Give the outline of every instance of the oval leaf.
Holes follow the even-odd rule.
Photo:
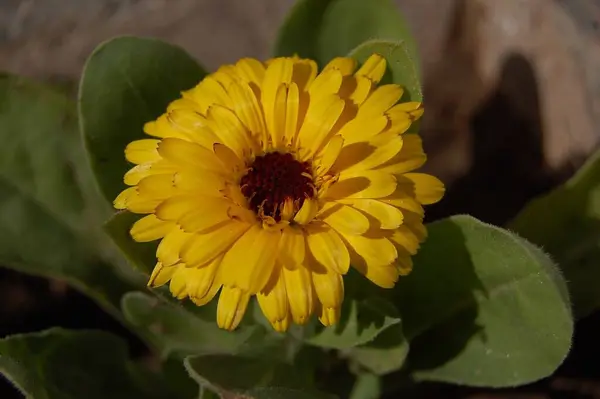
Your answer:
[[[413,273],[399,281],[394,292],[406,335],[412,341],[408,360],[417,379],[445,381],[464,385],[498,387],[521,385],[550,375],[562,362],[569,350],[573,329],[573,325],[565,282],[550,259],[533,245],[509,232],[466,216],[456,216],[430,225],[428,239],[417,256]]]
[[[77,398],[113,398],[117,399],[176,397],[155,375],[148,376],[149,371],[140,368],[128,359],[127,347],[122,340],[108,333],[97,331],[81,331],[75,332],[59,329],[51,329],[44,332],[11,336],[0,340],[0,371],[27,397],[44,399]]]
[[[600,152],[596,152],[575,176],[563,185],[550,193],[534,200],[525,207],[509,225],[509,228],[549,252],[558,263],[568,282],[576,316],[583,317],[600,308],[600,267],[598,259],[600,259],[600,201],[598,197],[600,190]]]
[[[124,189],[123,176],[130,167],[124,157],[124,149],[129,142],[143,138],[143,127],[145,123],[156,118],[165,112],[168,104],[180,96],[181,91],[192,88],[206,75],[204,71],[184,50],[157,40],[132,37],[120,37],[101,44],[93,53],[87,61],[80,84],[79,101],[79,116],[90,159],[91,165],[101,189],[110,203]]]

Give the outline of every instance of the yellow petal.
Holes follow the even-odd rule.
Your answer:
[[[387,132],[394,133],[392,134],[400,135],[406,132],[412,124],[413,120],[410,115],[404,112],[392,112],[397,105],[389,110],[385,113],[389,122],[387,128]]]
[[[346,246],[336,231],[324,224],[317,225],[313,223],[307,226],[307,233],[306,238],[308,247],[312,255],[316,261],[327,269],[334,271],[339,274],[343,274],[347,273],[350,263],[350,258]]]
[[[344,141],[343,137],[339,135],[334,135],[329,141],[327,145],[323,151],[321,156],[316,166],[318,176],[324,176],[332,167],[336,161],[343,147]]]
[[[134,240],[140,242],[150,242],[162,238],[175,228],[175,224],[171,222],[166,222],[157,218],[156,216],[152,214],[144,217],[136,221],[129,232]]]
[[[167,199],[157,207],[156,212],[157,217],[163,220],[177,221],[186,214],[202,209],[206,200],[209,204],[217,202],[225,202],[225,199],[221,200],[213,198],[196,195],[179,195]]]
[[[357,267],[357,270],[363,274],[370,280],[377,285],[382,288],[393,288],[399,277],[400,271],[396,264],[392,264],[383,266],[379,265],[369,265],[365,266]]]
[[[386,238],[380,237],[376,238],[354,235],[350,235],[342,233],[343,237],[349,245],[352,250],[351,253],[354,252],[363,260],[357,259],[353,259],[353,262],[357,261],[362,264],[366,264],[367,266],[376,265],[384,266],[393,263],[397,257],[397,251],[394,245]]]
[[[314,271],[311,273],[312,277],[312,281],[318,298],[323,307],[328,308],[339,308],[343,302],[344,296],[344,286],[342,276],[339,274],[331,271],[327,271],[320,273]]]
[[[229,211],[234,205],[224,198],[217,198],[193,196],[176,196],[168,199],[156,208],[156,215],[160,218],[166,220],[174,220],[180,225],[183,231],[190,233],[202,232],[229,221]]]
[[[222,106],[213,106],[208,110],[207,121],[219,139],[219,142],[229,147],[240,158],[245,158],[247,152],[251,150],[258,151],[258,142],[255,142],[253,137],[234,112],[229,109]]]
[[[369,215],[379,223],[378,228],[385,229],[395,229],[402,225],[404,219],[404,215],[398,208],[375,199],[355,199],[353,200],[346,200],[341,202],[349,204],[353,207]]]
[[[313,310],[313,291],[310,273],[305,267],[299,267],[295,269],[282,268],[291,313],[293,320],[296,324],[305,324],[309,319]]]
[[[396,189],[396,179],[392,174],[376,171],[366,171],[355,173],[341,173],[338,181],[330,186],[325,195],[328,198],[336,199],[353,198],[380,198],[390,196]]]
[[[264,78],[265,70],[264,65],[259,61],[255,59],[249,58],[244,58],[239,60],[236,64],[237,71],[240,77],[246,81],[252,83],[257,86],[261,84]]]
[[[387,162],[400,152],[403,146],[403,141],[401,137],[395,137],[380,145],[373,142],[357,142],[349,145],[343,148],[334,167],[335,171],[343,171],[348,173],[353,172],[358,172],[374,168]]]
[[[159,198],[154,198],[140,195],[137,187],[131,187],[121,192],[114,202],[115,209],[128,209],[130,212],[144,214],[152,213],[162,200]]]
[[[331,69],[322,72],[318,75],[309,87],[309,91],[311,102],[316,102],[323,98],[339,92],[343,79],[342,73],[339,70]]]
[[[196,170],[182,169],[180,169],[174,176],[173,182],[179,193],[186,192],[187,194],[208,196],[222,198],[222,192],[230,181],[227,178],[214,172]]]
[[[222,163],[224,168],[231,168],[234,173],[238,173],[244,169],[245,165],[242,159],[235,154],[235,152],[225,145],[220,143],[215,143],[213,146],[213,151]]]
[[[278,252],[279,253],[278,260],[286,267],[292,269],[299,267],[304,262],[306,245],[303,232],[299,229],[290,227],[287,227],[282,230],[282,235],[280,241],[280,246]]]
[[[238,239],[244,232],[250,228],[250,225],[243,223],[232,221],[212,231],[201,234],[196,233],[192,235],[182,248],[181,253],[181,257],[186,264],[192,267],[204,264],[222,253]]]
[[[188,295],[191,299],[195,298],[200,299],[206,296],[213,284],[218,268],[221,263],[222,257],[220,256],[209,263],[209,264],[199,268],[189,268],[188,274],[188,278],[186,283],[186,287]]]
[[[232,97],[235,101],[234,102],[235,107],[233,110],[245,126],[252,134],[255,140],[263,139],[263,133],[266,129],[263,113],[256,94],[248,84],[241,82],[234,82],[229,88]]]
[[[159,144],[158,152],[166,159],[178,165],[205,170],[222,171],[223,166],[220,161],[212,151],[195,143],[188,142],[177,138],[166,138]]]
[[[403,94],[403,90],[401,86],[391,84],[378,87],[365,101],[358,110],[357,118],[367,118],[376,117],[382,114],[395,104],[396,104]]]
[[[123,191],[117,196],[113,202],[113,206],[117,209],[127,209],[127,205],[131,198],[135,196],[139,195],[137,191],[137,187],[129,187]]]
[[[190,297],[191,301],[198,306],[202,306],[206,304],[212,300],[215,296],[222,286],[218,280],[218,272],[214,279],[212,284],[206,294],[202,297]]]
[[[391,108],[389,112],[392,113],[399,112],[403,112],[408,113],[413,112],[419,110],[422,104],[423,103],[417,102],[404,102],[399,104],[398,104]]]
[[[374,137],[385,129],[388,124],[388,119],[382,115],[366,118],[357,118],[352,120],[347,123],[340,129],[339,133],[344,139],[345,147],[353,143],[363,141],[367,141]]]
[[[300,105],[300,92],[296,83],[291,83],[287,88],[285,110],[285,121],[283,130],[284,144],[292,144],[295,140],[299,129]]]
[[[412,181],[414,193],[416,198],[421,204],[426,205],[432,204],[438,202],[443,196],[445,192],[444,184],[436,177],[422,173],[407,173],[402,176],[411,182]],[[405,179],[400,179],[398,185],[403,187],[407,186]]]
[[[316,62],[312,60],[308,59],[299,59],[295,58],[294,60],[292,81],[296,84],[300,91],[306,91],[311,84],[314,80],[317,75],[318,68]]]
[[[189,109],[177,109],[169,112],[165,117],[165,122],[160,117],[157,121],[158,127],[165,130],[167,128],[162,126],[166,123],[174,130],[178,132],[178,135],[171,134],[166,137],[182,138],[188,141],[192,141],[208,149],[211,149],[213,143],[217,141],[217,136],[208,128],[205,118],[193,110]]]
[[[409,275],[413,268],[413,262],[411,256],[408,254],[403,254],[398,257],[398,259],[396,265],[400,276],[404,276]]]
[[[163,238],[158,246],[156,254],[157,257],[164,266],[172,266],[180,261],[180,252],[182,247],[191,236],[187,233],[183,232],[179,227],[175,227]]]
[[[282,272],[280,271],[273,273],[273,277],[274,282],[269,284],[268,290],[257,293],[257,300],[265,316],[272,325],[275,330],[283,333],[289,325],[288,318],[289,311],[287,293]]]
[[[349,206],[340,203],[326,202],[319,212],[318,218],[336,230],[345,232],[349,234],[362,234],[368,231],[370,223],[365,215]]]
[[[125,156],[128,161],[135,164],[140,164],[157,161],[161,159],[161,157],[157,151],[160,141],[155,139],[145,139],[141,140],[134,141],[128,144],[125,150]]]
[[[361,76],[356,76],[355,78],[356,84],[352,94],[350,95],[350,99],[357,105],[361,105],[366,99],[370,93],[372,88],[373,84],[371,80],[365,77]]]
[[[273,116],[272,127],[269,129],[271,145],[275,148],[279,148],[283,144],[284,136],[283,138],[286,122],[286,116],[287,100],[288,88],[286,84],[281,84],[278,88],[275,96]]]
[[[178,170],[177,166],[167,161],[164,160],[160,160],[155,162],[141,164],[137,165],[131,169],[125,174],[124,179],[125,184],[130,185],[135,185],[139,183],[142,179],[148,176],[156,174],[174,174]]]
[[[421,204],[414,198],[413,194],[412,186],[407,188],[402,185],[398,185],[396,189],[393,193],[388,196],[379,199],[383,202],[405,210],[407,210],[421,216],[421,218],[424,214],[424,210]]]
[[[386,70],[386,59],[378,54],[374,54],[369,57],[359,69],[356,73],[357,76],[363,76],[368,78],[377,84],[381,80]]]
[[[294,218],[294,222],[295,222],[301,225],[305,225],[309,223],[313,220],[316,215],[318,211],[318,200],[311,198],[306,198],[303,203],[300,209]]]
[[[209,75],[202,80],[195,88],[182,93],[183,97],[191,100],[198,104],[199,109],[202,114],[205,114],[208,108],[216,104],[219,105],[232,106],[231,99],[221,83],[213,76]]]
[[[172,277],[176,269],[176,266],[165,266],[160,262],[158,262],[153,270],[147,285],[150,287],[159,287],[167,283]]]
[[[261,100],[263,108],[266,126],[270,137],[279,137],[283,133],[277,130],[277,111],[280,106],[282,93],[280,90],[292,81],[293,69],[293,61],[289,58],[275,58],[269,65],[266,70],[264,80],[262,86]],[[285,103],[283,103],[284,107],[285,110]]]
[[[331,60],[322,70],[325,71],[332,69],[336,69],[340,71],[343,76],[351,75],[356,67],[356,60],[352,58],[346,57],[336,57]]]
[[[405,250],[411,255],[416,254],[418,250],[420,245],[420,241],[418,237],[406,226],[399,226],[393,233],[393,234],[390,238],[390,240]]]
[[[319,150],[324,140],[332,134],[332,130],[341,115],[345,105],[344,101],[336,95],[330,95],[310,103],[306,116],[298,134],[298,144],[304,151],[304,156],[311,156]]]
[[[270,231],[263,229],[261,225],[255,224],[243,234],[240,238],[236,240],[232,247],[226,251],[221,267],[222,273],[222,283],[227,286],[233,286],[238,287],[251,294],[254,294],[264,288],[272,273],[277,255],[277,251],[273,249],[278,247],[281,234],[279,231]]]
[[[397,154],[386,162],[377,166],[377,170],[385,171],[394,174],[402,174],[416,169],[422,166],[425,162],[427,158],[423,150],[421,138],[415,134],[409,134],[402,136],[403,143],[402,148]]]
[[[175,270],[171,279],[169,287],[171,292],[173,296],[179,299],[183,299],[188,296],[187,285],[189,278],[190,273],[193,269],[185,266],[185,265],[180,264],[177,266],[172,266]]]
[[[219,327],[228,330],[233,330],[238,326],[244,315],[249,301],[250,295],[239,288],[233,287],[223,286],[219,298],[217,309],[217,323]]]
[[[176,194],[176,189],[174,181],[176,175],[170,174],[159,174],[157,175],[151,175],[144,178],[138,183],[138,192],[140,196],[151,198],[164,199]]]
[[[318,319],[324,326],[329,327],[335,325],[339,320],[341,312],[341,307],[332,308],[328,308],[321,305],[318,310]]]

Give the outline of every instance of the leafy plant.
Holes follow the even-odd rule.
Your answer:
[[[352,273],[340,323],[326,329],[311,323],[282,334],[274,333],[260,312],[249,312],[236,332],[223,331],[214,322],[215,306],[199,307],[175,300],[164,289],[148,290],[145,285],[155,262],[156,244],[137,244],[130,238],[129,227],[139,216],[126,211],[112,214],[109,205],[124,187],[122,177],[129,168],[122,151],[130,141],[143,138],[143,124],[158,117],[182,91],[193,87],[207,72],[182,49],[160,41],[133,37],[119,37],[101,44],[89,57],[82,75],[77,103],[59,91],[9,74],[0,78],[0,138],[4,144],[0,161],[0,264],[20,272],[63,280],[96,301],[148,345],[158,365],[152,371],[139,359],[130,359],[124,341],[105,332],[52,329],[37,333],[9,336],[0,340],[0,371],[29,398],[123,397],[176,398],[255,398],[329,398],[342,393],[354,399],[378,398],[387,388],[383,376],[394,374],[401,380],[432,380],[471,386],[506,387],[530,383],[552,374],[569,352],[574,324],[570,296],[576,317],[585,316],[599,307],[600,270],[595,263],[598,247],[600,156],[595,156],[572,180],[543,198],[534,200],[505,230],[462,214],[427,225],[429,237],[414,259],[414,271],[389,291],[371,290]],[[403,19],[389,0],[300,0],[285,21],[276,40],[273,55],[311,57],[322,66],[336,56],[352,56],[361,64],[374,52],[384,56],[389,66],[383,81],[405,87],[404,100],[423,101],[417,48]],[[341,368],[345,373],[341,383],[323,377]]]

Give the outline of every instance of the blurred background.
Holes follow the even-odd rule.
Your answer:
[[[412,28],[420,49],[426,110],[421,131],[430,160],[426,169],[440,177],[449,186],[447,197],[428,211],[430,220],[457,213],[468,213],[496,225],[509,221],[528,200],[554,187],[568,178],[595,148],[600,136],[600,0],[395,0]],[[97,44],[115,35],[128,34],[156,37],[184,47],[210,71],[245,56],[268,58],[277,29],[295,0],[0,0],[0,70],[64,86],[75,95],[77,80],[87,56]],[[145,348],[107,315],[62,282],[33,278],[0,268],[0,336],[20,332],[33,331],[56,325],[73,328],[103,328],[129,337],[134,354],[142,355]],[[412,398],[600,398],[600,315],[593,315],[578,323],[573,351],[563,366],[551,377],[533,385],[512,390],[486,391],[434,384],[418,386]],[[19,397],[11,388],[0,380],[0,398]]]

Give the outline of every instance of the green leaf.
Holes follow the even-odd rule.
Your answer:
[[[284,388],[278,387],[261,387],[251,389],[245,392],[245,398],[262,399],[335,399],[335,396],[313,390]]]
[[[274,52],[276,56],[291,56],[297,54],[302,57],[314,59],[322,66],[336,56],[346,56],[354,49],[365,41],[376,40],[384,40],[404,43],[410,58],[418,70],[418,55],[415,42],[410,33],[405,21],[395,4],[388,0],[301,0],[295,6],[280,29],[276,42]]]
[[[302,374],[288,364],[277,362],[268,358],[254,358],[238,356],[216,355],[186,357],[185,364],[191,376],[202,386],[220,394],[224,397],[243,397],[260,399],[297,398],[301,399],[316,398],[330,398],[330,396],[316,391],[306,385],[310,383],[302,378]]]
[[[353,300],[345,301],[340,321],[336,326],[325,328],[315,335],[307,339],[307,343],[325,348],[346,349],[355,347],[370,342],[378,335],[390,327],[399,323],[400,319],[395,314],[395,308],[381,299],[369,299],[360,302]]]
[[[403,86],[405,90],[401,101],[422,101],[423,99],[419,73],[414,59],[405,43],[380,40],[372,40],[364,43],[355,48],[349,55],[362,63],[371,55],[375,53],[382,55],[387,61],[388,69],[381,83],[394,83]]]
[[[132,37],[119,37],[101,44],[93,53],[87,61],[80,84],[79,101],[79,116],[93,170],[104,195],[110,202],[124,189],[123,176],[130,166],[125,159],[123,151],[128,143],[137,139],[150,138],[143,133],[144,124],[156,118],[165,112],[168,104],[180,96],[181,91],[192,88],[205,76],[205,72],[184,50],[157,40]]]
[[[131,292],[124,296],[122,303],[122,309],[126,320],[139,331],[145,331],[153,345],[159,352],[163,358],[171,355],[183,358],[192,354],[227,354],[238,353],[257,343],[264,337],[264,329],[259,326],[240,327],[236,331],[232,332],[219,329],[215,320],[205,321],[181,307],[162,301],[158,298],[139,292]]]
[[[568,182],[548,194],[531,201],[507,227],[548,251],[559,265],[569,284],[569,290],[572,296],[574,312],[576,316],[583,317],[600,308],[600,233],[600,152],[597,152]]]
[[[173,397],[172,393],[162,385],[155,375],[152,380],[147,379],[149,371],[142,369],[128,359],[127,348],[122,340],[105,332],[95,331],[80,331],[76,332],[59,329],[52,329],[45,332],[11,336],[0,340],[0,371],[18,388],[26,395],[37,399],[124,398],[122,399]]]
[[[565,282],[550,259],[541,251],[526,241],[505,230],[485,224],[469,216],[456,216],[428,225],[429,237],[416,257],[414,271],[398,283],[394,292],[405,332],[411,343],[408,362],[416,379],[435,380],[474,386],[503,387],[525,384],[550,375],[561,363],[569,351],[573,329],[573,324]]]
[[[374,375],[365,373],[358,376],[351,393],[350,399],[376,399],[380,398],[382,394],[381,389],[381,381],[379,377]]]
[[[113,241],[130,264],[148,276],[152,271],[156,263],[156,259],[157,241],[140,243],[133,240],[129,232],[132,226],[143,215],[138,215],[127,211],[122,211],[115,214],[103,225],[106,232]]]
[[[129,276],[120,275],[118,270],[106,263],[113,251],[100,228],[100,220],[108,214],[106,204],[100,198],[92,179],[76,124],[75,104],[61,93],[19,77],[1,76],[0,81],[0,138],[3,143],[0,153],[0,264],[25,273],[64,280],[95,299],[109,311],[118,316],[119,301],[124,292],[137,288],[136,281]]]
[[[351,349],[348,355],[350,359],[361,367],[376,375],[384,375],[398,370],[403,366],[409,351],[409,345],[403,334],[402,328],[400,324],[396,324],[384,331],[371,342],[365,345],[356,347]]]

